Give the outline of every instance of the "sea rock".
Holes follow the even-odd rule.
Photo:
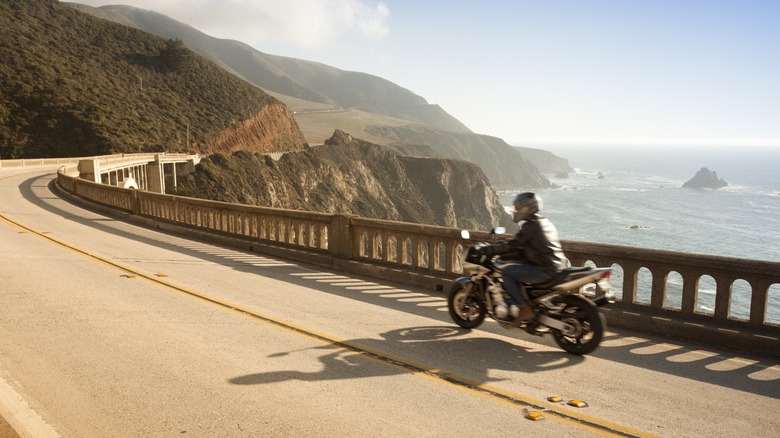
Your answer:
[[[703,188],[709,188],[716,189],[724,187],[728,185],[726,181],[718,178],[716,172],[712,171],[705,167],[702,167],[692,179],[684,183],[682,187]]]

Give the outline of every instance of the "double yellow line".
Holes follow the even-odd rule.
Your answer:
[[[167,289],[235,313],[250,319],[291,332],[329,346],[361,356],[373,361],[443,384],[516,408],[539,417],[549,418],[558,422],[599,435],[614,437],[654,437],[654,435],[572,410],[562,406],[501,389],[484,383],[412,362],[406,359],[344,340],[301,326],[265,315],[254,310],[222,299],[169,282],[155,275],[149,275],[138,270],[92,253],[60,240],[47,233],[31,228],[0,214],[0,220],[12,226],[99,263],[121,271],[127,275],[140,278]]]

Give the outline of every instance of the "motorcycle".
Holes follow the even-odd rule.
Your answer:
[[[497,256],[492,257],[481,254],[479,249],[488,243],[482,242],[466,248],[463,263],[463,272],[469,275],[455,279],[448,294],[448,307],[451,318],[460,327],[470,329],[479,327],[488,314],[506,329],[523,329],[536,336],[551,333],[556,343],[568,353],[580,355],[588,354],[599,346],[606,328],[606,319],[597,307],[614,302],[614,296],[610,290],[611,268],[587,267],[571,267],[565,269],[553,278],[542,284],[522,284],[521,288],[528,303],[535,313],[531,320],[520,320],[512,311],[516,306],[509,307],[510,298],[503,285],[501,269],[505,262]],[[591,283],[595,285],[595,292],[587,297],[582,288]],[[504,234],[505,229],[501,227],[492,230],[491,235]],[[468,230],[461,232],[463,239],[470,239]]]

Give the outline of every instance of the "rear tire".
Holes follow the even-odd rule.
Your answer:
[[[453,321],[459,326],[466,329],[476,328],[484,321],[487,311],[486,305],[474,288],[467,290],[462,284],[458,283],[451,290],[448,295],[448,305],[449,313]]]
[[[582,355],[590,353],[599,346],[606,328],[606,319],[595,304],[586,298],[575,295],[569,295],[563,297],[555,303],[565,306],[556,318],[575,327],[568,334],[557,330],[552,330],[553,337],[558,345],[568,353]]]

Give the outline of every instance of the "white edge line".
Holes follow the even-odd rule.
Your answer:
[[[17,433],[23,438],[32,437],[39,438],[59,438],[60,436],[38,413],[34,411],[22,397],[4,380],[0,376],[0,414]]]

